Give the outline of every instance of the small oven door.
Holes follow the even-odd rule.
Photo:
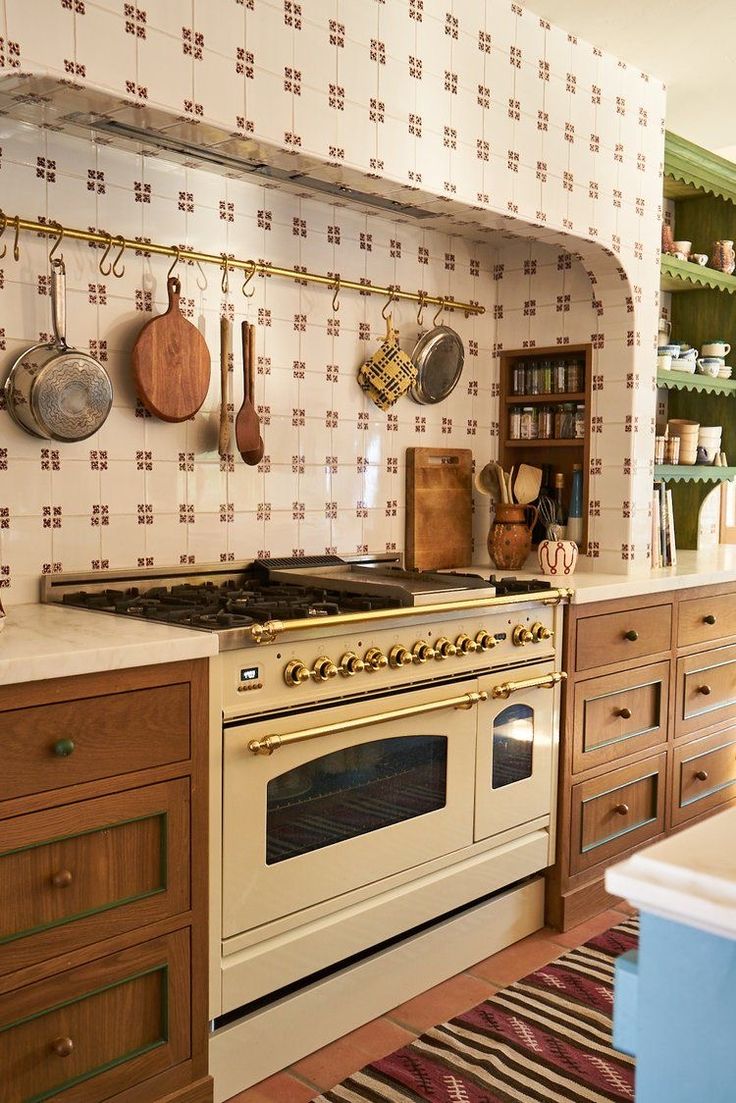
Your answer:
[[[415,691],[279,719],[228,726],[224,731],[223,874],[223,937],[228,937],[340,895],[473,843],[473,784],[478,696],[475,680],[460,685]]]
[[[552,661],[481,678],[479,688],[487,693],[488,699],[478,707],[477,758],[474,831],[476,842],[551,812],[556,763],[556,752],[560,694],[557,688],[560,678]]]

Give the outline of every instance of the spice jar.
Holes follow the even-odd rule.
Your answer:
[[[541,368],[537,365],[533,365],[528,370],[529,379],[528,380],[528,389],[527,393],[531,395],[539,395],[541,392]]]
[[[583,387],[583,375],[581,362],[574,360],[568,360],[566,367],[566,391],[569,393],[578,393],[582,391]]]
[[[553,387],[553,372],[551,360],[545,360],[540,364],[541,378],[541,388],[540,393],[544,394],[548,394],[552,393]]]
[[[566,363],[563,359],[553,363],[553,370],[552,389],[554,393],[565,393],[566,389]]]
[[[521,422],[522,408],[518,406],[510,407],[509,414],[509,437],[513,440],[517,440],[521,438]]]
[[[584,439],[585,433],[585,404],[576,404],[574,412],[574,439]]]
[[[538,421],[538,439],[552,439],[554,434],[554,412],[552,406],[542,406],[539,408]]]
[[[555,439],[574,439],[575,427],[575,404],[565,403],[558,407],[555,413]]]
[[[521,420],[521,439],[537,439],[538,431],[538,416],[536,407],[522,407]]]
[[[516,395],[521,395],[525,393],[525,369],[524,365],[517,365],[513,367],[512,382],[512,393]]]

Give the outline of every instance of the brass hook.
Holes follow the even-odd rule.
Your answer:
[[[171,278],[175,268],[179,264],[181,257],[181,249],[178,245],[174,247],[175,251],[175,256],[173,261],[167,273],[167,281]]]
[[[118,271],[118,267],[124,254],[126,246],[124,237],[121,235],[116,235],[115,242],[119,244],[119,250],[111,267],[113,275],[117,278],[122,278],[125,272],[125,267],[124,263]]]
[[[229,267],[227,254],[223,252],[221,255],[223,263],[223,273],[221,281],[221,289],[224,295],[228,295],[229,291]]]
[[[443,296],[433,319],[433,327],[436,327],[438,324],[438,320],[445,308],[446,302]]]
[[[20,228],[20,219],[17,214],[14,219],[14,232],[13,255],[15,261],[18,262],[20,258],[19,236]]]
[[[249,272],[245,278],[242,287],[242,293],[247,298],[252,298],[255,292],[254,286],[249,293],[246,289],[255,275],[257,268],[255,261],[251,260],[248,262],[251,266]]]
[[[208,282],[206,274],[199,260],[196,260],[195,263],[198,269],[199,273],[196,278],[197,287],[202,291],[206,290],[208,286]],[[201,275],[201,281],[199,280]]]
[[[426,304],[426,292],[420,291],[418,295],[419,303],[419,308],[417,314],[417,324],[420,328],[422,326],[423,314]]]
[[[398,300],[394,292],[395,291],[390,291],[389,296],[387,300],[382,309],[381,314],[385,321],[389,319],[389,313],[392,303]]]
[[[7,225],[7,217],[4,212],[0,211],[0,239],[4,235]],[[3,259],[7,253],[7,244],[4,244],[2,250],[0,253],[0,259]]]
[[[109,262],[106,269],[104,266],[113,245],[113,237],[109,233],[106,234],[107,242],[103,255],[98,265],[100,273],[105,277],[109,276],[112,270],[112,266]]]
[[[59,222],[52,221],[48,224],[55,229],[57,233],[56,239],[49,253],[49,262],[53,262],[56,253],[60,246],[64,236],[64,228]],[[59,259],[63,259],[63,255],[60,255]]]
[[[332,309],[334,313],[338,312],[340,307],[339,300],[339,296],[341,285],[341,279],[338,273],[335,278],[335,288],[332,300]]]

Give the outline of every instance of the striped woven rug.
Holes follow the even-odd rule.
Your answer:
[[[637,946],[638,920],[632,917],[495,994],[489,1000],[420,1036],[414,1042],[366,1067],[316,1099],[313,1103],[571,1103],[625,1103],[634,1099],[634,1060],[612,1049],[611,1030],[614,961],[618,955]]]

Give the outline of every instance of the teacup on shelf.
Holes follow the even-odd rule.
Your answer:
[[[697,360],[697,370],[698,374],[715,378],[718,376],[725,363],[722,357],[710,356],[708,357],[702,357]]]
[[[724,358],[731,352],[731,345],[723,340],[715,340],[704,343],[701,348],[701,353],[702,357],[717,357]]]
[[[677,361],[677,370],[694,373],[698,357],[697,350],[688,347],[687,351],[681,348],[679,357]]]
[[[707,254],[697,253],[692,253],[688,256],[688,260],[692,263],[698,264],[700,266],[706,266],[709,259]]]
[[[672,356],[670,353],[659,351],[657,357],[657,371],[669,371],[672,366]]]
[[[683,259],[687,259],[691,252],[692,242],[683,240],[673,241],[673,246],[676,254],[681,254]]]

